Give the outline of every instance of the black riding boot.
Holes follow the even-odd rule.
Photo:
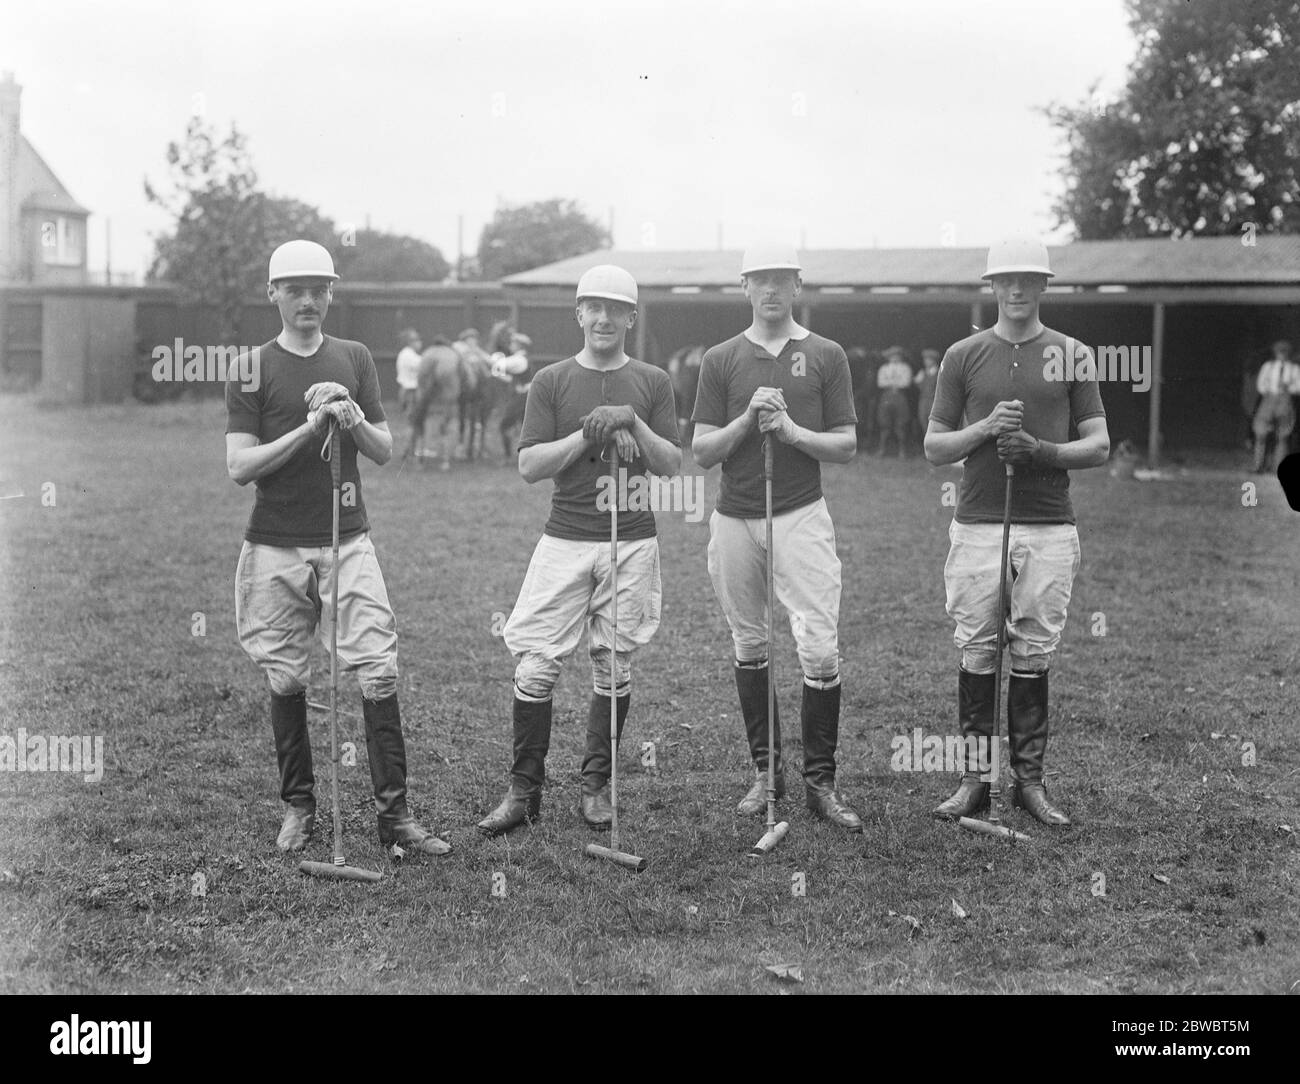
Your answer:
[[[1025,809],[1040,822],[1051,827],[1065,827],[1071,824],[1069,817],[1048,800],[1043,782],[1043,765],[1048,736],[1048,674],[1031,678],[1011,674],[1007,707],[1012,781],[1011,798],[1013,807]]]
[[[989,783],[981,782],[978,762],[971,763],[969,737],[984,738],[983,744],[993,756],[998,754],[991,746],[996,689],[996,677],[995,673],[973,674],[959,669],[959,702],[958,721],[966,750],[964,772],[957,791],[935,809],[932,815],[942,818],[970,817],[987,810],[989,802]]]
[[[767,800],[768,742],[768,727],[767,704],[769,668],[736,664],[734,668],[735,679],[751,757],[755,770],[755,781],[737,807],[737,813],[744,815],[755,815],[765,813]],[[777,797],[783,797],[785,790],[781,749],[781,738],[779,706],[774,699],[773,727],[775,742],[775,788]]]
[[[841,685],[828,689],[815,689],[805,681],[803,685],[801,719],[804,756],[804,776],[807,807],[819,817],[851,832],[862,832],[862,819],[835,789],[836,775],[835,753],[837,748],[841,695]]]
[[[511,784],[500,804],[476,826],[487,835],[499,835],[539,816],[542,788],[545,778],[545,760],[549,747],[552,719],[552,702],[525,701],[516,696],[513,702],[513,734],[514,756],[511,772]]]
[[[610,716],[609,695],[593,694],[589,707],[585,752],[581,769],[582,781],[580,808],[583,819],[591,827],[598,830],[608,830],[612,822],[613,812],[607,789],[611,768]],[[630,704],[630,693],[617,697],[617,734],[621,742]]]
[[[404,848],[435,856],[448,853],[452,847],[418,824],[408,810],[406,780],[406,755],[397,696],[393,695],[380,700],[362,699],[368,759],[372,781],[380,841],[386,848],[396,844]]]
[[[277,842],[279,849],[290,851],[303,850],[311,835],[315,817],[314,776],[307,720],[306,693],[301,691],[290,695],[271,694],[271,718],[280,778],[280,797],[288,806]]]

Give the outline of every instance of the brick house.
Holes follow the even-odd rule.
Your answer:
[[[20,125],[21,86],[16,83],[11,72],[0,77],[0,281],[37,284],[76,285],[87,283],[87,221],[90,211],[78,203],[23,134]]]

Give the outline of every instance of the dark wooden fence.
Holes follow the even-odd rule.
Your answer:
[[[205,348],[222,344],[219,313],[214,306],[182,303],[174,290],[165,287],[47,286],[0,286],[0,388],[11,390],[38,389],[45,401],[67,403],[119,402],[131,395],[139,374],[150,372],[156,346],[172,347],[176,341]],[[429,341],[439,333],[453,340],[465,327],[475,326],[484,334],[500,319],[521,320],[519,307],[506,299],[497,283],[436,286],[425,284],[351,284],[337,291],[324,328],[329,334],[365,342],[376,359],[385,395],[396,395],[394,368],[400,330],[412,325]],[[274,338],[281,326],[277,310],[264,298],[250,298],[241,315],[237,346],[253,347]],[[220,394],[220,386],[204,383],[185,390],[201,394]]]

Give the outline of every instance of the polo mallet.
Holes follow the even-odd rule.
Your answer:
[[[1001,825],[998,807],[1001,799],[1000,772],[1000,722],[1003,656],[1005,644],[1005,605],[1010,523],[1014,477],[1014,465],[1008,461],[1005,465],[1006,476],[999,588],[996,605],[997,622],[995,695],[989,799],[989,816],[987,821],[966,817],[958,818],[958,825],[973,832],[1004,838],[1026,841],[1031,837]]]
[[[616,443],[611,448],[610,461],[614,484],[611,490],[610,582],[611,586],[610,717],[610,784],[612,815],[610,848],[591,843],[586,846],[586,852],[589,856],[606,859],[639,872],[646,870],[647,862],[644,858],[619,850],[619,835],[617,771],[619,737],[617,730],[617,647],[618,625],[618,500],[619,460]]]
[[[771,436],[766,435],[763,442],[764,460],[765,495],[767,641],[768,663],[767,683],[768,763],[766,832],[748,853],[751,857],[760,857],[773,851],[790,829],[787,821],[777,822],[775,814],[776,795],[775,774],[776,751],[775,747],[774,600],[773,514],[773,451]]]
[[[305,874],[325,878],[374,882],[382,879],[382,873],[346,865],[342,847],[342,831],[338,779],[339,753],[337,736],[338,700],[338,652],[337,643],[339,587],[339,538],[341,471],[340,434],[336,423],[331,421],[330,432],[321,455],[328,453],[332,485],[332,562],[333,588],[331,593],[330,686],[329,712],[330,716],[332,812],[333,816],[333,863],[302,861],[299,868]]]

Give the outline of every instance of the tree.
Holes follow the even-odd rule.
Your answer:
[[[346,280],[369,282],[442,282],[450,272],[450,265],[436,246],[413,237],[363,229],[352,235],[345,233],[335,248],[336,271]]]
[[[273,248],[285,240],[301,236],[329,247],[337,244],[332,222],[313,207],[293,199],[272,197],[260,191],[244,136],[233,126],[223,140],[197,117],[190,119],[183,144],[170,142],[165,156],[171,173],[169,191],[160,191],[145,179],[145,197],[175,217],[174,232],[155,237],[155,253],[148,278],[176,283],[185,301],[213,303],[220,309],[222,342],[238,344],[241,306],[265,288],[267,260]]]
[[[494,280],[517,272],[610,246],[610,234],[599,224],[582,213],[575,200],[552,199],[519,206],[499,208],[491,222],[484,227],[478,246],[478,260],[483,278]]]
[[[1204,235],[1241,235],[1248,222],[1259,232],[1300,233],[1300,64],[1300,1],[1254,0],[1126,0],[1139,48],[1124,90],[1113,103],[1098,98],[1075,106],[1050,105],[1043,111],[1063,135],[1065,193],[1053,206],[1061,224],[1071,226],[1079,239]]]

